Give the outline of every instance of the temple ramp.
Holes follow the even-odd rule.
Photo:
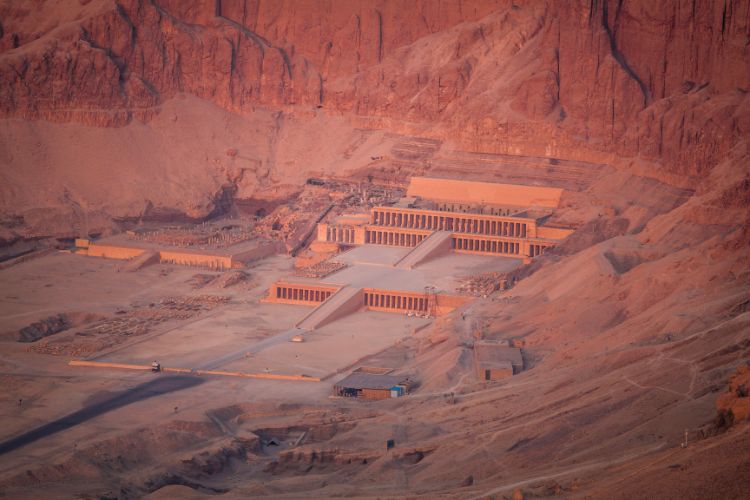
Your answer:
[[[121,267],[121,271],[132,272],[138,271],[147,266],[159,263],[160,259],[159,253],[154,251],[145,251],[140,255],[130,260]]]
[[[449,252],[451,247],[451,239],[452,233],[448,231],[436,231],[426,238],[418,245],[415,247],[400,260],[395,265],[396,268],[407,269],[411,269],[415,267],[419,264],[427,260]]]
[[[335,293],[327,299],[299,322],[297,323],[296,327],[304,330],[311,331],[335,320],[355,312],[364,307],[364,294],[361,288],[346,286]]]

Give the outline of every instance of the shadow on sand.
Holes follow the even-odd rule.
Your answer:
[[[105,413],[139,401],[196,386],[204,382],[204,380],[194,376],[160,376],[159,378],[115,394],[61,418],[20,435],[4,442],[0,443],[0,454],[4,454],[46,437],[75,426]]]

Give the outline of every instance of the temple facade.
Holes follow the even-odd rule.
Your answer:
[[[319,241],[332,242],[347,245],[371,244],[412,247],[417,246],[435,231],[446,231],[451,233],[451,248],[456,252],[504,256],[520,258],[532,258],[543,253],[568,235],[571,231],[557,228],[550,234],[561,238],[539,237],[540,228],[537,219],[529,217],[518,217],[400,207],[376,207],[371,210],[369,224],[333,223],[322,223],[318,225],[317,237]]]

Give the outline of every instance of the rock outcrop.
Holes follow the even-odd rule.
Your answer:
[[[327,137],[341,137],[357,128],[378,129],[441,140],[451,149],[554,157],[622,164],[636,173],[692,188],[750,132],[750,48],[747,44],[750,10],[748,1],[641,1],[515,2],[500,0],[442,2],[437,0],[336,2],[237,0],[117,0],[40,1],[38,6],[7,0],[0,4],[0,117],[106,127],[152,123],[170,101],[189,94],[253,121],[257,110],[265,110],[255,135],[264,145],[239,155],[254,163],[250,176],[227,165],[243,160],[235,155],[212,160],[207,144],[193,145],[206,151],[204,162],[190,168],[206,172],[189,180],[184,192],[161,199],[152,193],[103,211],[103,217],[137,217],[146,201],[200,218],[215,210],[214,195],[228,184],[244,177],[246,195],[271,186],[289,170],[305,173],[288,158],[289,122],[310,123],[324,115],[327,121],[310,126]],[[8,151],[0,151],[0,173],[11,183],[22,176]],[[5,213],[20,203],[44,210],[50,209],[33,197],[11,193],[2,203]],[[77,185],[44,187],[56,199],[76,191],[79,204],[98,194],[80,190]],[[22,138],[33,140],[35,132],[10,125]],[[228,141],[221,151],[239,150]],[[311,160],[305,169],[321,169]]]

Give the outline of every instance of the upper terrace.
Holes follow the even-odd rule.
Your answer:
[[[460,252],[510,256],[528,259],[537,256],[573,232],[569,229],[544,226],[544,222],[558,205],[563,190],[552,188],[488,183],[469,181],[414,177],[406,194],[411,196],[392,206],[379,206],[372,209],[370,214],[353,214],[339,217],[331,223],[321,223],[318,227],[318,240],[351,245],[372,244],[414,247],[421,244],[435,231],[450,232],[450,248]]]

